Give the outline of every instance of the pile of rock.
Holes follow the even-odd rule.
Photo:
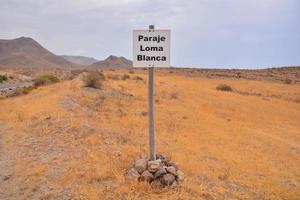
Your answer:
[[[156,186],[173,186],[171,187],[177,186],[179,182],[183,181],[184,177],[184,175],[182,171],[178,169],[178,167],[176,163],[159,154],[156,155],[157,159],[155,160],[149,160],[148,158],[144,158],[137,160],[133,163],[133,165],[128,172],[128,176],[136,178],[140,181],[146,181]]]

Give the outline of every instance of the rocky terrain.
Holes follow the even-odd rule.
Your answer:
[[[88,69],[97,69],[114,68],[131,68],[132,66],[132,61],[127,59],[123,57],[119,57],[111,55],[110,56],[105,59],[106,60],[100,61],[99,61],[89,66]]]

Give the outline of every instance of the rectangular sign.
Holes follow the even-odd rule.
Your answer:
[[[133,30],[133,67],[170,67],[170,30]]]

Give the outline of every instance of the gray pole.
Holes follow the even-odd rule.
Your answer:
[[[155,140],[154,121],[154,100],[153,96],[154,92],[154,74],[153,67],[155,66],[148,66],[148,104],[149,122],[149,141],[150,159],[152,160],[156,160],[155,144]],[[154,33],[154,25],[149,25],[149,31],[153,31]]]

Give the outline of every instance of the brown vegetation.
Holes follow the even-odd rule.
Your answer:
[[[15,98],[0,100],[0,199],[180,199],[297,199],[300,195],[299,160],[300,128],[300,102],[299,85],[296,79],[291,79],[294,84],[283,84],[282,79],[278,81],[267,81],[247,80],[243,78],[204,78],[196,74],[191,75],[176,71],[172,74],[157,70],[155,74],[155,99],[160,100],[155,106],[157,151],[175,160],[187,178],[176,188],[155,188],[137,181],[128,180],[125,175],[133,161],[148,154],[147,111],[147,85],[140,81],[128,80],[124,81],[107,78],[102,83],[101,91],[84,87],[80,79],[75,79],[38,88],[26,95]],[[228,93],[217,91],[216,87],[220,82],[233,87],[234,91]],[[104,71],[105,78],[110,74],[120,77],[129,70]],[[144,80],[147,80],[147,73],[142,69],[134,72]]]
[[[83,78],[84,86],[89,87],[95,88],[97,89],[101,89],[103,80],[105,80],[105,77],[103,73],[102,72],[94,71],[93,72],[89,72],[84,75]]]

